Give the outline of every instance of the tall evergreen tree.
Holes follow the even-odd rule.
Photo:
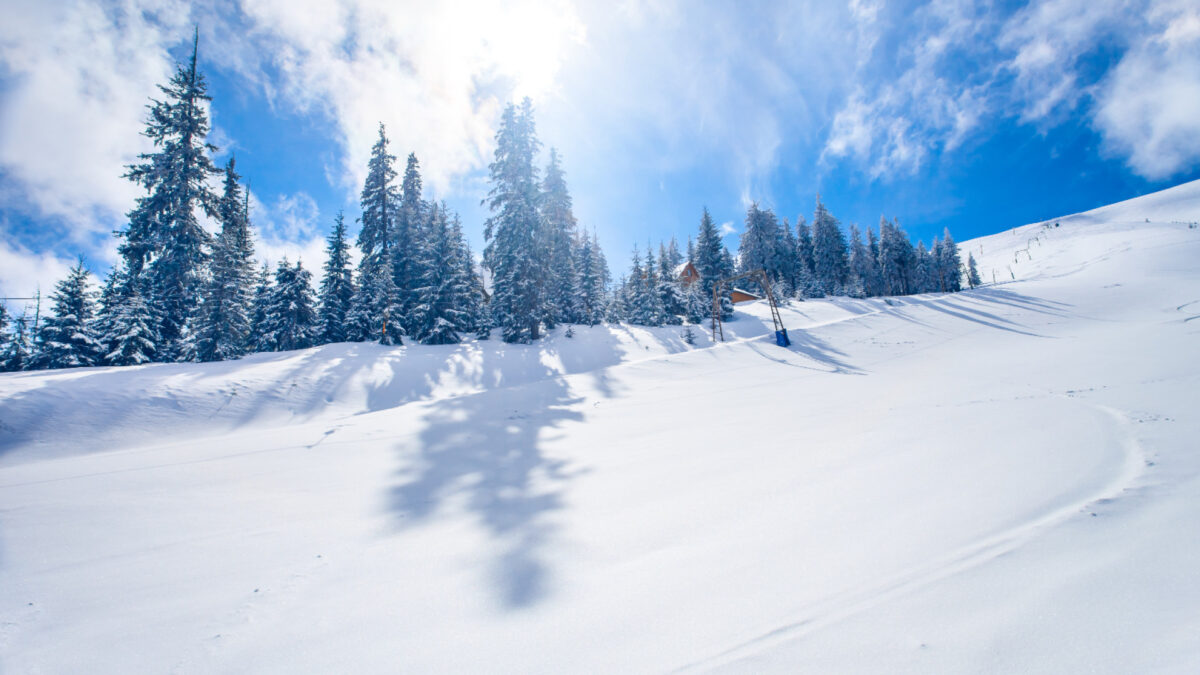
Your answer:
[[[863,242],[858,227],[852,224],[850,228],[850,245],[848,294],[852,297],[862,298],[870,295],[868,289],[875,285],[874,278],[877,274],[875,261],[868,248]]]
[[[326,256],[319,295],[319,340],[322,344],[346,341],[349,335],[347,319],[351,309],[354,291],[350,257],[350,246],[347,241],[343,215],[340,210],[335,219],[334,228],[327,240]]]
[[[393,260],[395,230],[400,198],[395,184],[396,174],[394,167],[395,157],[388,152],[388,142],[384,126],[380,124],[379,139],[373,147],[368,166],[368,173],[360,198],[362,208],[361,227],[357,242],[362,255],[359,267],[359,278],[350,314],[350,338],[356,340],[377,340],[382,344],[397,344],[404,332],[404,318],[401,311],[396,283],[396,266]]]
[[[318,329],[311,280],[311,273],[304,269],[300,260],[293,266],[289,265],[286,258],[279,263],[275,273],[275,279],[268,298],[264,332],[267,350],[278,351],[301,349],[312,346]]]
[[[947,227],[944,231],[938,258],[938,265],[944,286],[943,290],[949,292],[959,292],[962,288],[962,277],[960,256],[958,247]]]
[[[739,245],[739,272],[748,272],[759,269],[764,270],[767,274],[769,282],[776,283],[784,280],[783,270],[785,253],[783,246],[785,239],[777,217],[770,209],[761,209],[757,203],[752,203],[748,209],[745,223],[746,227],[740,238]]]
[[[30,367],[32,352],[27,315],[23,312],[22,315],[13,320],[13,329],[0,350],[0,372],[16,372],[25,370]]]
[[[422,256],[424,249],[424,226],[428,221],[429,207],[422,198],[422,182],[416,153],[409,153],[401,185],[399,206],[395,219],[392,236],[393,244],[391,248],[393,275],[397,295],[395,305],[400,324],[404,326],[406,333],[412,334],[415,324],[410,315],[416,301],[415,289],[421,282],[420,278],[424,273]]]
[[[580,271],[580,282],[579,321],[591,325],[597,325],[603,321],[607,310],[607,286],[609,279],[609,271],[604,257],[594,233],[591,238],[584,237],[580,252],[580,261],[578,266]]]
[[[538,173],[533,161],[540,145],[536,137],[531,101],[526,97],[519,110],[510,103],[504,111],[496,138],[495,158],[489,166],[491,186],[486,202],[492,214],[485,223],[485,237],[488,242],[483,259],[492,272],[493,296],[490,303],[495,324],[500,328],[504,341],[526,343],[539,338],[539,325],[543,317],[544,295],[542,274],[545,260],[539,235],[543,230],[538,205],[540,195]]]
[[[153,361],[157,347],[152,317],[136,284],[129,288],[127,293],[116,301],[102,339],[106,351],[103,357],[104,363],[115,366],[136,365]]]
[[[213,246],[210,273],[203,290],[203,302],[193,319],[193,330],[188,340],[187,357],[197,361],[217,361],[237,358],[247,352],[252,307],[254,274],[253,263],[253,245],[242,191],[235,168],[235,160],[231,157],[225,168],[224,190],[217,208],[221,230]]]
[[[56,289],[52,297],[53,315],[46,318],[39,330],[37,338],[37,351],[32,368],[65,368],[97,365],[101,347],[92,330],[94,311],[92,295],[88,287],[89,272],[81,260],[70,269],[66,278],[56,284]]]
[[[881,218],[878,261],[885,295],[903,295],[916,292],[913,288],[915,257],[915,253],[907,236],[897,223]]]
[[[923,242],[919,241],[915,250],[915,262],[913,274],[914,281],[912,293],[927,293],[939,290],[935,267],[934,259]]]
[[[458,261],[458,242],[454,241],[444,203],[440,208],[434,204],[429,212],[429,222],[424,228],[423,259],[427,261],[416,281],[414,292],[415,303],[412,310],[413,336],[423,344],[454,344],[460,341],[458,332],[470,323],[463,308],[470,290],[470,279],[464,276]]]
[[[967,280],[970,288],[974,288],[980,285],[981,281],[976,262],[972,254],[968,254]]]
[[[695,258],[693,262],[701,278],[700,282],[706,296],[711,300],[714,284],[734,274],[732,260],[724,246],[715,224],[706,208],[704,208],[695,246]],[[732,317],[733,307],[728,288],[723,288],[719,298],[722,319],[726,320]],[[707,311],[711,313],[711,308]]]
[[[546,326],[551,327],[557,323],[579,322],[579,275],[576,265],[577,222],[573,212],[571,198],[557,151],[551,147],[545,177],[542,182],[540,209],[545,230],[546,264],[545,307]]]
[[[847,280],[849,267],[846,241],[836,220],[818,199],[812,228],[813,264],[813,272],[817,282],[826,294],[840,293]]]
[[[126,272],[133,282],[148,274],[149,301],[160,323],[156,331],[161,341],[160,355],[167,359],[179,357],[189,315],[199,302],[210,237],[197,220],[196,209],[201,208],[214,216],[217,199],[206,183],[210,176],[218,173],[208,154],[217,149],[206,141],[209,125],[204,105],[209,99],[205,77],[197,70],[198,32],[191,58],[186,66],[180,65],[167,86],[159,86],[166,99],[153,102],[144,135],[153,140],[155,152],[140,155],[141,163],[130,165],[125,176],[148,191],[128,215],[129,222],[119,249],[124,259]]]
[[[251,331],[248,337],[248,344],[251,351],[259,352],[271,350],[267,332],[267,320],[271,299],[271,274],[265,261],[256,275],[256,282],[253,297],[251,319]]]

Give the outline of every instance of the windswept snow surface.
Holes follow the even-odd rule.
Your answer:
[[[8,672],[955,672],[1197,672],[1200,668],[1200,336],[1200,228],[1200,182],[1111,207],[962,243],[1000,283],[955,295],[797,302],[782,311],[795,345],[774,346],[763,306],[742,306],[724,344],[684,344],[679,328],[586,327],[527,347],[485,342],[452,347],[340,345],[219,363],[0,375],[0,671]]]

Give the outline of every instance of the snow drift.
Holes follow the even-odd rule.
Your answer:
[[[724,344],[685,344],[678,328],[594,327],[522,347],[484,341],[451,347],[335,345],[232,362],[0,375],[0,662],[6,672],[381,672],[942,671],[1193,671],[1200,665],[1199,564],[1200,478],[1196,392],[1200,390],[1200,229],[1200,182],[1120,204],[967,242],[988,285],[962,294],[794,303],[782,311],[795,345],[775,347],[764,307],[746,306]]]

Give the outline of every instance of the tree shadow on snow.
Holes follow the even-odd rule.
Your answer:
[[[582,399],[571,395],[565,379],[546,368],[546,379],[519,386],[430,402],[416,446],[400,446],[403,464],[399,484],[389,490],[389,506],[402,527],[429,520],[441,509],[463,507],[491,538],[494,550],[489,553],[489,572],[500,600],[506,608],[517,609],[534,605],[547,595],[549,570],[543,559],[544,550],[556,530],[551,515],[564,507],[562,487],[571,476],[565,461],[547,456],[542,447],[547,433],[569,422],[582,420],[582,413],[569,408]],[[513,346],[535,358],[539,355],[536,346]]]

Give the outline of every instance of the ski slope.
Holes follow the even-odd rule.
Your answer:
[[[775,347],[765,307],[741,305],[722,345],[702,331],[689,346],[678,328],[593,327],[523,347],[488,341],[447,347],[344,344],[215,364],[184,364],[0,375],[0,671],[7,672],[1004,672],[1195,672],[1200,666],[1200,421],[1200,243],[1200,181],[1091,212],[965,242],[989,285],[961,294],[795,303],[781,310],[795,345]]]

